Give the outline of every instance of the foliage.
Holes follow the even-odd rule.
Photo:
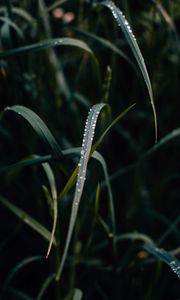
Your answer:
[[[179,151],[180,141],[179,106],[179,81],[180,47],[178,27],[180,20],[179,0],[163,1],[103,1],[67,0],[51,1],[47,0],[29,1],[10,0],[1,2],[0,9],[0,140],[1,161],[0,166],[1,183],[0,188],[1,233],[0,254],[1,274],[0,299],[61,299],[65,300],[98,299],[178,299],[180,270],[179,227]]]

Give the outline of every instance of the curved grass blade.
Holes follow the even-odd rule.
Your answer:
[[[156,111],[154,103],[152,88],[151,84],[147,70],[142,54],[138,45],[136,39],[128,22],[123,14],[119,8],[111,1],[107,0],[100,3],[103,5],[109,8],[113,16],[121,28],[134,55],[141,72],[146,84],[149,95],[152,108],[154,117],[155,129],[155,140],[157,143],[157,118]]]
[[[53,10],[59,6],[60,6],[65,3],[69,1],[70,0],[59,0],[57,1],[56,1],[47,8],[47,12],[49,12]]]
[[[146,243],[148,245],[154,245],[154,241],[148,236],[142,233],[138,232],[126,232],[128,233],[121,234],[116,236],[116,242],[122,241],[126,240],[139,241]],[[108,241],[105,241],[101,243],[93,248],[93,251],[98,251],[108,246]]]
[[[173,255],[163,249],[160,249],[150,245],[145,244],[143,247],[143,249],[144,249],[162,261],[166,263],[179,278],[180,278],[180,261]]]
[[[51,234],[43,225],[38,222],[33,218],[29,216],[26,212],[16,206],[6,199],[4,197],[0,196],[0,203],[10,210],[13,213],[21,220],[26,224],[33,229],[42,236],[48,241],[52,240],[51,239]],[[56,245],[56,241],[54,236],[53,240],[53,244]]]
[[[96,143],[92,146],[91,153],[92,154],[102,142],[105,137],[114,125],[128,113],[135,105],[136,104],[133,104],[126,109],[115,118],[102,134]],[[78,171],[78,167],[76,167],[68,181],[58,197],[58,203],[62,197],[69,191],[74,184],[75,183]]]
[[[71,28],[75,31],[92,39],[96,41],[105,47],[111,50],[115,53],[122,57],[123,59],[127,61],[136,72],[137,74],[136,66],[134,64],[127,55],[114,44],[108,40],[93,33],[79,29],[73,28]]]
[[[48,128],[39,116],[34,112],[28,108],[20,105],[16,105],[14,106],[5,108],[5,112],[8,111],[12,111],[16,113],[25,119],[33,128],[43,141],[44,141],[50,146],[52,150],[55,155],[55,157],[60,158],[63,156],[59,145],[58,144],[52,134]]]
[[[32,25],[32,26],[36,24],[36,20],[26,11],[20,8],[16,7],[13,6],[11,9],[13,14],[15,14],[23,19]],[[7,8],[5,7],[0,7],[0,13],[4,13],[5,14],[7,10]]]
[[[41,300],[43,297],[47,289],[55,277],[55,274],[50,274],[43,283],[41,288],[36,299],[39,300]]]
[[[74,296],[73,295],[73,300],[81,300],[83,295],[82,291],[79,289],[75,289]]]
[[[3,292],[9,285],[9,284],[12,280],[17,274],[18,272],[28,265],[34,262],[41,260],[45,259],[44,258],[43,256],[32,256],[34,257],[29,257],[24,259],[21,261],[14,267],[13,268],[10,272],[6,280],[5,281],[3,288]]]
[[[51,238],[49,244],[48,250],[47,251],[46,258],[48,257],[52,246],[55,234],[56,227],[57,223],[58,213],[57,193],[57,191],[55,179],[54,175],[50,166],[48,163],[43,163],[42,166],[43,167],[48,179],[51,190],[51,194],[53,205],[53,225],[51,234]]]
[[[80,160],[78,166],[79,167],[77,180],[75,192],[73,201],[68,231],[64,250],[59,268],[57,272],[56,278],[57,282],[60,278],[60,277],[67,255],[72,235],[75,223],[82,194],[84,186],[86,173],[87,171],[87,166],[89,158],[91,152],[91,148],[93,140],[97,119],[100,112],[105,105],[105,104],[101,103],[101,104],[94,105],[90,111],[87,119],[86,122],[83,139],[82,146],[81,155]]]
[[[41,51],[41,50],[53,47],[62,46],[72,46],[80,48],[83,50],[87,51],[88,53],[93,54],[91,50],[86,43],[81,40],[72,38],[54,38],[56,39],[51,39],[43,41],[30,45],[2,52],[0,52],[0,59],[6,58],[9,57],[16,55],[25,54],[25,53]]]
[[[9,287],[11,288],[8,288],[8,295],[9,293],[12,297],[12,294],[15,298],[13,299],[24,300],[34,300],[34,298],[33,298],[25,293],[26,292],[23,292],[17,289],[13,288]]]
[[[6,24],[11,27],[17,32],[18,36],[22,39],[24,39],[24,37],[23,33],[19,27],[7,17],[0,17],[0,21],[4,22]]]

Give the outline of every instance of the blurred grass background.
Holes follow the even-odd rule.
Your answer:
[[[139,232],[150,238],[159,246],[179,256],[180,169],[179,158],[180,138],[172,130],[179,129],[180,95],[179,75],[180,55],[179,31],[180,25],[180,0],[142,1],[117,0],[116,5],[122,9],[132,28],[146,63],[152,85],[158,119],[158,141],[169,135],[171,139],[142,160],[143,155],[154,146],[154,126],[152,113],[145,85],[127,42],[109,11],[104,6],[94,5],[93,1],[74,0],[56,1],[1,0],[0,11],[0,39],[1,53],[7,53],[8,50],[34,44],[49,39],[62,37],[80,39],[88,45],[96,57],[96,63],[89,53],[76,47],[65,46],[53,47],[36,52],[30,51],[9,57],[0,59],[0,100],[1,112],[8,106],[19,104],[28,107],[38,114],[52,132],[62,149],[68,149],[81,146],[84,125],[88,111],[92,105],[101,101],[109,104],[111,109],[108,114],[102,113],[96,132],[96,140],[107,124],[131,104],[136,102],[136,106],[112,129],[99,149],[107,164],[113,194],[117,228],[116,235]],[[180,298],[179,280],[167,266],[151,257],[141,247],[142,241],[135,238],[117,241],[118,259],[114,257],[107,229],[110,225],[108,197],[101,168],[95,160],[89,162],[87,178],[71,247],[61,280],[57,283],[52,280],[41,299],[73,299],[73,292],[76,287],[83,291],[83,300],[96,299],[176,299]],[[39,292],[46,279],[57,271],[57,267],[63,250],[74,191],[70,190],[60,202],[56,237],[59,243],[51,252],[49,259],[45,259],[48,242],[25,224],[21,219],[1,205],[0,239],[0,262],[1,266],[0,279],[1,284],[0,293],[2,299],[36,299]],[[48,155],[51,151],[42,142],[26,121],[10,112],[4,115],[0,123],[1,178],[0,195],[26,212],[50,231],[52,224],[52,218],[43,185],[49,186],[40,164],[22,168],[13,168],[3,171],[4,167],[26,158],[31,155]],[[51,166],[56,180],[58,193],[61,192],[77,163],[76,157],[62,161],[52,161]],[[19,263],[32,257],[32,260],[23,267]],[[97,187],[100,183],[100,193],[97,200]]]

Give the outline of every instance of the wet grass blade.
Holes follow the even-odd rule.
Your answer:
[[[52,240],[51,239],[51,234],[43,225],[38,222],[33,218],[29,216],[26,212],[16,206],[6,199],[4,197],[0,196],[0,203],[7,208],[13,213],[21,220],[26,224],[33,229],[42,236],[48,241]],[[56,241],[54,237],[53,240],[53,244],[56,245]]]
[[[35,52],[39,51],[53,47],[62,46],[70,46],[77,47],[88,52],[88,53],[92,54],[92,52],[91,50],[86,43],[81,40],[73,38],[57,38],[53,39],[50,39],[33,44],[26,46],[21,47],[10,50],[4,51],[5,52],[0,52],[0,59],[1,59],[13,56],[27,53],[31,52]]]
[[[155,140],[157,143],[157,120],[156,111],[154,103],[152,88],[150,80],[144,60],[143,56],[138,45],[135,37],[129,24],[125,17],[119,8],[115,5],[113,1],[110,1],[106,0],[108,1],[104,1],[100,4],[109,8],[113,16],[121,28],[134,55],[141,72],[146,84],[149,95],[152,108],[154,117],[155,129]]]
[[[134,104],[130,106],[117,116],[106,129],[102,134],[95,144],[92,147],[91,152],[91,156],[93,153],[102,142],[106,135],[107,134],[108,134],[112,127],[128,113],[135,105],[136,104]],[[62,198],[71,188],[74,184],[75,183],[78,171],[78,167],[76,167],[68,181],[58,197],[58,203]]]
[[[143,249],[144,249],[148,252],[156,257],[167,264],[178,277],[180,278],[180,261],[173,255],[163,249],[160,249],[150,245],[145,244],[143,247]]]
[[[60,158],[63,156],[59,145],[58,144],[50,131],[46,125],[38,115],[34,112],[28,108],[20,105],[14,105],[16,106],[8,107],[4,110],[5,112],[10,111],[14,112],[24,118],[33,128],[43,141],[50,146],[55,156]]]
[[[88,162],[91,151],[91,150],[94,134],[95,129],[98,116],[100,112],[105,105],[106,104],[100,103],[102,104],[97,104],[93,106],[89,113],[88,117],[86,121],[85,129],[83,138],[81,154],[80,160],[78,166],[78,173],[75,192],[73,200],[71,213],[68,231],[64,250],[59,268],[57,272],[56,278],[57,282],[60,278],[61,274],[67,255],[72,235],[75,223],[82,194],[86,177],[87,167]]]

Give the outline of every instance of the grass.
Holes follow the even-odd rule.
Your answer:
[[[56,1],[40,0],[35,3],[9,0],[0,5],[0,89],[1,109],[0,122],[1,154],[0,173],[1,177],[0,194],[1,224],[0,260],[1,266],[0,283],[0,299],[55,299],[60,300],[103,299],[178,299],[180,270],[179,251],[180,234],[179,229],[179,132],[179,70],[180,54],[178,26],[180,21],[180,10],[177,1],[137,1],[135,5],[129,1],[100,1],[66,0]]]

